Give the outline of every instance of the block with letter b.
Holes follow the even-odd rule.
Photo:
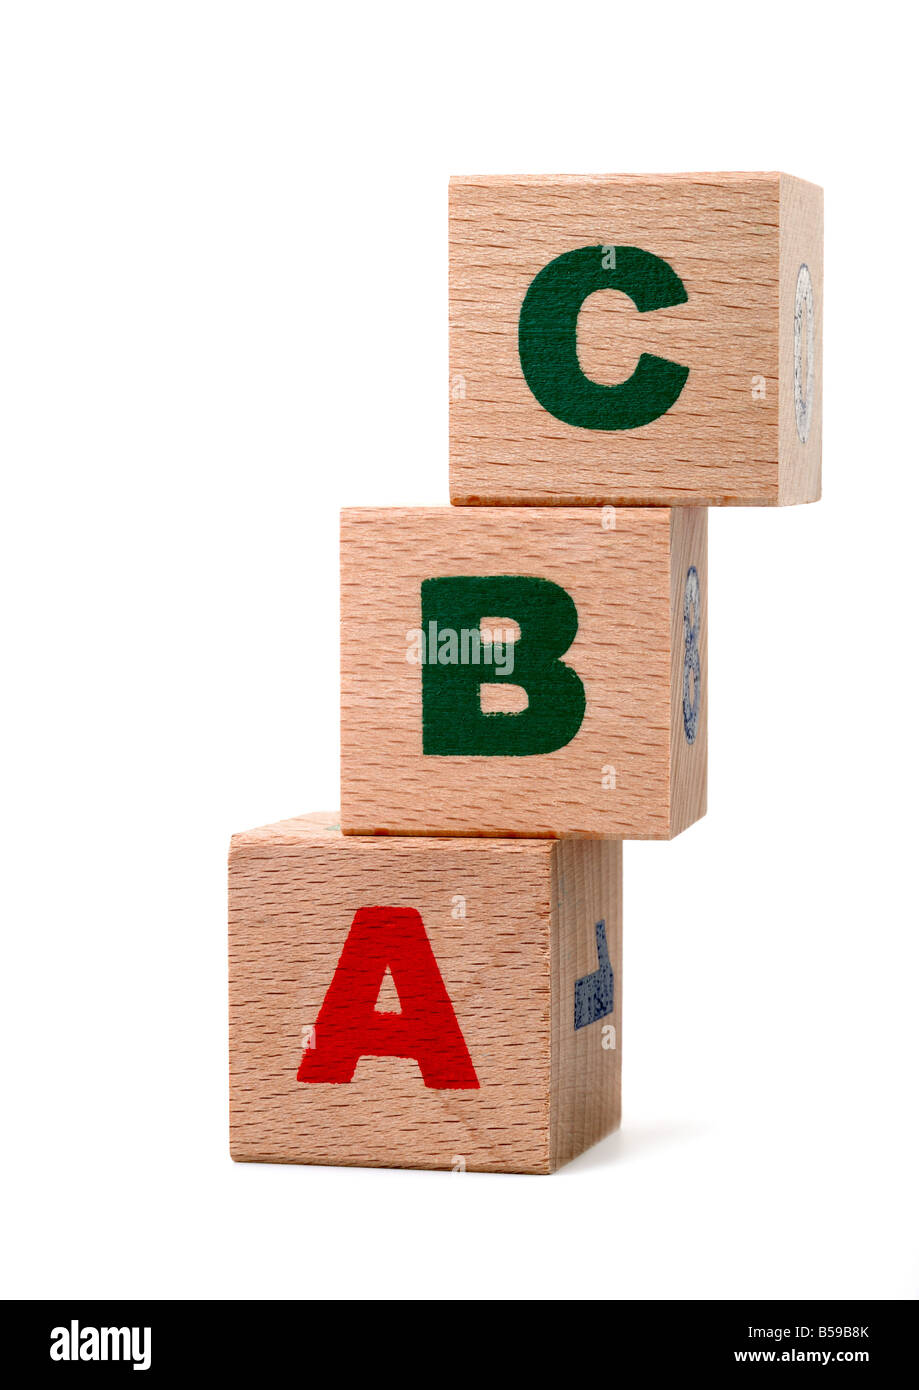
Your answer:
[[[621,845],[615,841],[344,837],[329,816],[306,816],[235,836],[230,855],[230,1060],[231,1154],[238,1160],[548,1173],[618,1126],[620,1111],[621,979]]]
[[[815,500],[820,494],[821,431],[822,189],[784,174],[715,174],[454,178],[450,194],[451,498],[455,503],[565,505],[785,504]]]
[[[342,515],[342,828],[347,834],[671,837],[704,813],[706,782],[706,511],[701,508],[603,508],[516,508],[354,509]]]

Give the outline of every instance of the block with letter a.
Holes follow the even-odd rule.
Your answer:
[[[332,816],[305,816],[233,837],[230,865],[231,1153],[239,1160],[549,1173],[618,1125],[620,1108],[621,928],[621,845],[615,841],[343,836]]]

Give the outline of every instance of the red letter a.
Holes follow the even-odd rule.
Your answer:
[[[480,1085],[418,911],[408,908],[372,907],[358,909],[315,1025],[315,1047],[305,1050],[296,1078],[301,1082],[350,1083],[360,1056],[393,1056],[417,1059],[426,1087],[441,1089],[474,1089]],[[402,1008],[401,1013],[377,1012],[375,1006],[387,967],[391,972]]]

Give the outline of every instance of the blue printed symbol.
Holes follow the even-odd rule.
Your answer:
[[[684,661],[682,698],[684,731],[687,742],[693,744],[697,733],[701,695],[701,661],[699,649],[699,636],[701,612],[699,577],[695,566],[691,566],[687,573],[684,595],[683,623],[684,629]]]
[[[576,1031],[612,1013],[614,1005],[614,976],[609,956],[604,919],[596,923],[596,937],[598,970],[575,981],[574,1014],[574,1026]]]

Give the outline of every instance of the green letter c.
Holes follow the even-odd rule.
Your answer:
[[[630,430],[649,423],[668,411],[680,394],[690,371],[687,367],[643,352],[633,373],[624,383],[604,386],[589,379],[581,369],[577,354],[577,317],[586,298],[599,289],[616,289],[626,294],[641,312],[684,304],[688,297],[681,279],[666,261],[637,247],[587,246],[561,255],[544,267],[530,284],[520,311],[518,334],[519,355],[525,379],[534,396],[547,411],[568,424],[592,430]],[[614,250],[613,264],[607,266],[610,250]]]

